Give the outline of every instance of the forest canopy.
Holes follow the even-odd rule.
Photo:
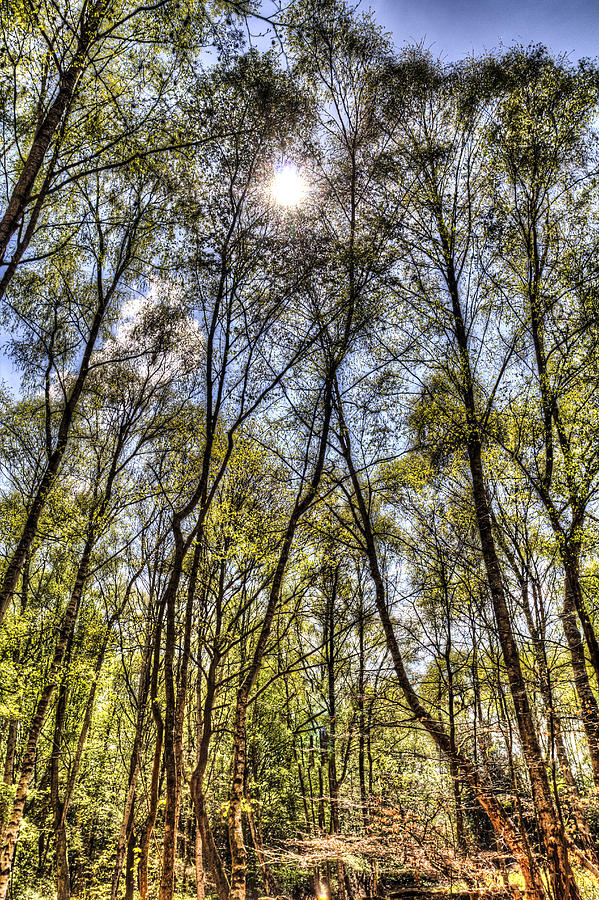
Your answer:
[[[294,0],[276,9],[240,0],[6,0],[0,7],[0,337],[3,345],[0,426],[0,900],[244,900],[254,898],[361,900],[439,895],[565,900],[599,898],[599,70],[594,62],[555,56],[543,46],[514,46],[447,64],[419,45],[397,48],[371,15],[340,0]]]

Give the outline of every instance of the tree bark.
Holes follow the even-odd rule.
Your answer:
[[[301,495],[297,498],[286,528],[269,594],[267,605],[250,666],[237,694],[233,736],[233,755],[232,778],[227,820],[231,860],[231,872],[229,900],[245,900],[246,874],[246,851],[243,837],[242,816],[242,805],[246,764],[247,710],[250,694],[260,669],[276,611],[279,605],[285,573],[297,527],[301,519],[316,497],[325,461],[331,419],[334,366],[332,372],[327,373],[324,390],[324,404],[323,419],[316,460],[310,481]]]
[[[0,260],[4,261],[10,240],[17,230],[29,203],[36,180],[41,169],[48,150],[75,95],[78,83],[87,63],[89,51],[97,37],[103,20],[110,6],[111,0],[97,0],[90,7],[82,21],[75,52],[71,64],[60,76],[57,95],[39,124],[27,157],[0,222]]]
[[[50,700],[54,692],[68,644],[72,636],[88,573],[92,549],[95,537],[93,528],[90,526],[79,565],[72,593],[63,617],[49,672],[35,711],[22,760],[18,784],[10,818],[4,833],[4,839],[0,854],[0,900],[6,900],[16,845],[22,820],[30,782],[34,769],[38,743]]]
[[[499,839],[504,841],[520,868],[530,900],[548,900],[544,884],[524,833],[520,833],[497,799],[493,787],[464,755],[456,749],[442,724],[427,711],[416,694],[406,672],[386,601],[383,576],[379,567],[377,551],[369,512],[353,462],[349,437],[344,419],[340,396],[337,391],[337,408],[340,430],[339,436],[343,454],[349,471],[365,542],[366,553],[374,585],[377,610],[382,624],[388,650],[391,656],[398,682],[413,715],[423,726],[438,747],[449,760],[453,759],[463,778],[471,787],[478,802],[489,818]]]

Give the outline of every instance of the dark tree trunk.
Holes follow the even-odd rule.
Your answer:
[[[38,126],[31,147],[0,223],[0,260],[4,261],[10,240],[15,233],[24,216],[32,194],[34,186],[51,143],[58,131],[75,94],[79,80],[88,62],[89,50],[96,39],[105,16],[110,5],[110,0],[97,0],[89,8],[85,16],[81,21],[81,27],[71,65],[61,73],[57,95]]]
[[[87,578],[94,539],[93,529],[90,527],[82,555],[80,560],[73,590],[61,622],[59,633],[46,683],[42,690],[30,728],[22,760],[18,784],[10,818],[5,830],[3,845],[0,851],[0,900],[5,900],[9,886],[13,860],[31,779],[34,770],[38,743],[50,701],[55,689],[66,651],[74,630],[85,583]]]
[[[520,833],[497,799],[493,786],[480,776],[474,765],[460,752],[456,750],[442,724],[431,715],[422,704],[412,686],[404,666],[386,602],[384,582],[379,566],[376,546],[370,517],[360,482],[353,463],[348,433],[345,424],[339,393],[337,393],[337,406],[340,428],[340,442],[350,475],[364,537],[367,556],[375,589],[376,604],[385,635],[388,650],[391,656],[398,682],[414,717],[419,721],[448,760],[454,760],[463,778],[471,787],[478,802],[489,818],[499,839],[504,841],[521,869],[530,900],[546,900],[548,895],[524,833]]]
[[[319,438],[318,453],[310,481],[296,501],[284,534],[264,616],[248,671],[237,693],[233,738],[233,756],[232,779],[227,821],[231,859],[231,872],[229,900],[245,900],[246,874],[246,851],[243,837],[242,816],[242,807],[246,761],[246,723],[249,698],[260,669],[270,634],[275,614],[279,604],[285,573],[297,527],[303,515],[310,507],[316,497],[326,457],[332,408],[333,373],[329,373],[325,382],[322,430]]]
[[[520,658],[507,605],[502,576],[493,533],[485,480],[467,335],[461,308],[458,284],[453,265],[450,241],[442,217],[438,213],[438,225],[446,267],[446,280],[452,307],[454,335],[461,363],[462,393],[467,429],[466,439],[474,506],[483,559],[497,626],[498,635],[510,686],[523,753],[527,766],[533,794],[542,846],[547,860],[550,883],[555,895],[565,900],[579,900],[580,896],[569,862],[567,841],[563,826],[555,811],[547,771],[535,729],[525,683],[520,664]]]

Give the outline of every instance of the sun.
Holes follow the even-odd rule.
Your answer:
[[[275,202],[284,207],[289,208],[297,207],[303,200],[307,192],[307,186],[305,181],[296,167],[291,164],[286,164],[277,170],[272,180],[271,187],[271,195]]]

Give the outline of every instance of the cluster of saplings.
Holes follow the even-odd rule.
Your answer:
[[[369,897],[410,869],[443,883],[494,884],[526,900],[579,900],[598,892],[599,740],[599,205],[599,74],[593,64],[553,58],[543,47],[519,48],[447,66],[417,47],[397,51],[373,21],[338,0],[296,0],[273,13],[232,0],[6,0],[0,10],[1,221],[0,303],[5,352],[0,420],[0,755],[0,898],[245,899],[246,895],[334,894],[340,900]],[[293,204],[270,188],[281,166],[303,184]]]

